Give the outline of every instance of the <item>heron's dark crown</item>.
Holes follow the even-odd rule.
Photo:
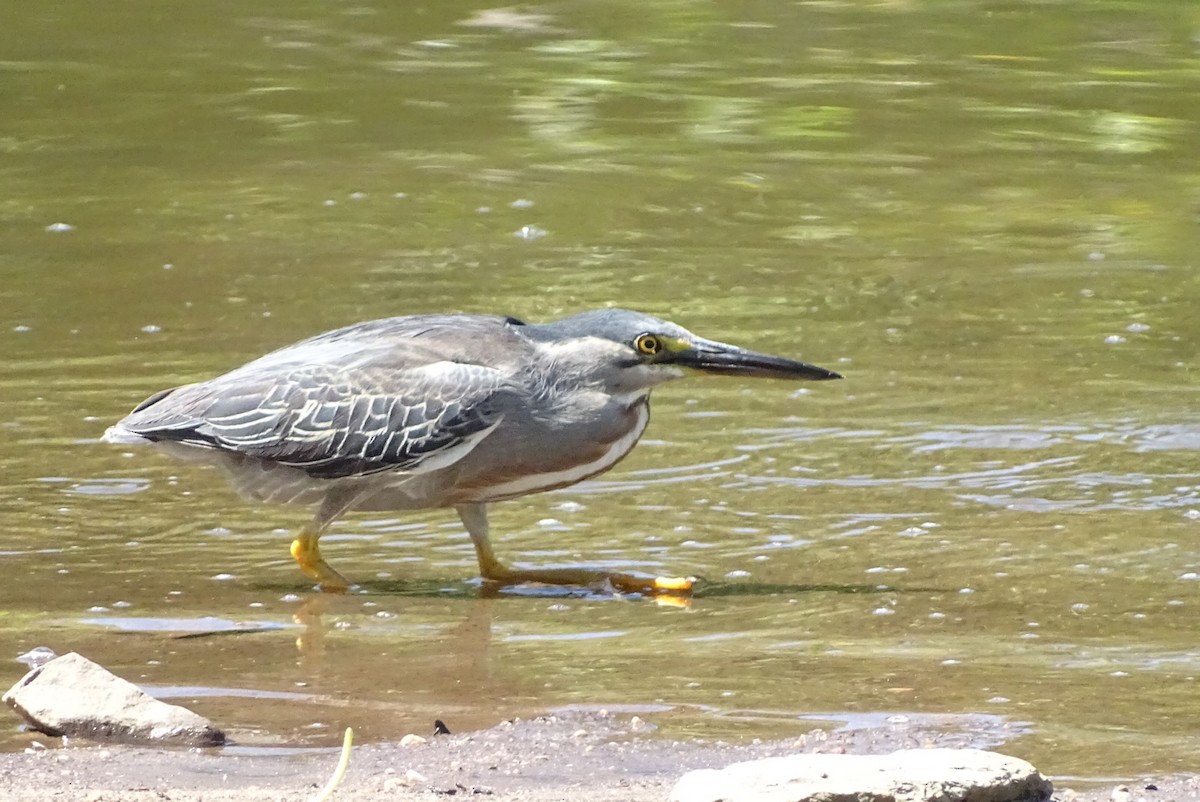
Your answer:
[[[622,309],[603,309],[584,312],[549,323],[528,325],[522,330],[536,340],[553,341],[581,337],[597,337],[624,344],[628,344],[641,334],[649,333],[686,338],[691,336],[686,330],[668,321],[640,312]]]

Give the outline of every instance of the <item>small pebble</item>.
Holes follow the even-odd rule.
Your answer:
[[[402,737],[399,744],[404,747],[417,746],[427,743],[427,739],[418,735],[410,733]]]
[[[23,663],[31,668],[37,668],[54,659],[58,656],[51,648],[44,646],[38,646],[25,653],[21,654],[16,658],[17,662]]]

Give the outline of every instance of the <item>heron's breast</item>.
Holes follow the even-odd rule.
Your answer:
[[[520,449],[479,451],[479,456],[487,461],[480,468],[460,477],[457,490],[463,501],[496,501],[568,486],[600,474],[610,469],[632,449],[647,426],[649,419],[649,404],[642,398],[625,410],[620,426],[614,427],[610,437],[577,436],[568,430],[545,442],[529,444]]]

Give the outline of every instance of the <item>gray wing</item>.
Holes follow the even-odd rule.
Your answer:
[[[499,396],[504,390],[503,373],[490,367],[444,361],[398,370],[384,370],[377,367],[338,368],[327,365],[301,365],[288,370],[244,368],[212,381],[188,386],[151,397],[117,425],[121,428],[151,441],[167,440],[237,453],[299,468],[320,479],[364,475],[386,470],[423,471],[443,467],[457,461],[501,421]]]

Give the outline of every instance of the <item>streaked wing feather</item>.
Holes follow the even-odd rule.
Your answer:
[[[497,423],[500,415],[494,396],[504,388],[500,371],[481,366],[442,361],[401,371],[304,365],[282,373],[274,370],[240,371],[204,384],[185,387],[130,415],[123,425],[151,439],[189,442],[300,468],[317,478],[338,478],[391,470],[421,471],[454,460],[454,448],[465,448]]]

